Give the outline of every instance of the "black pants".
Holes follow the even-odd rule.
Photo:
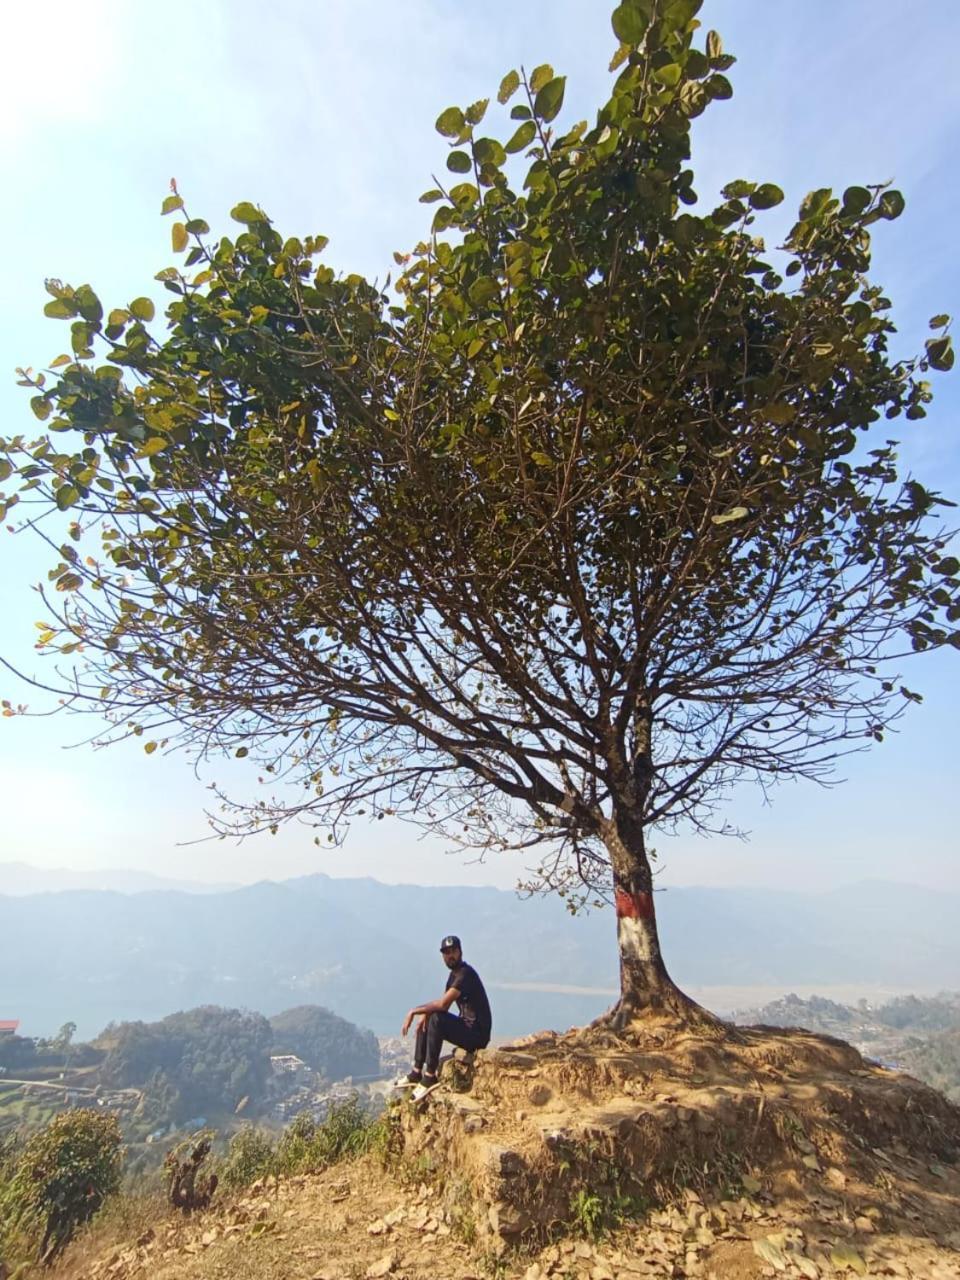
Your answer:
[[[470,1051],[485,1048],[489,1040],[470,1026],[460,1017],[447,1012],[429,1014],[425,1028],[418,1027],[415,1040],[414,1067],[420,1071],[425,1067],[428,1074],[433,1075],[437,1073],[442,1046],[445,1041]]]

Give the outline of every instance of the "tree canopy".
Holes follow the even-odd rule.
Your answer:
[[[494,127],[488,99],[442,111],[435,125],[447,142],[446,176],[421,197],[436,208],[426,238],[398,260],[395,285],[335,273],[323,260],[324,236],[283,237],[260,206],[244,200],[231,211],[240,232],[217,238],[174,189],[164,202],[179,263],[158,276],[172,295],[163,332],[146,297],[107,311],[91,287],[49,281],[48,315],[71,322],[71,351],[23,379],[48,434],[8,441],[6,472],[21,484],[3,503],[48,538],[54,560],[37,647],[67,659],[66,700],[107,716],[107,739],[142,736],[145,748],[254,757],[277,791],[221,821],[249,832],[298,816],[337,841],[355,814],[399,814],[473,848],[539,847],[542,884],[568,893],[582,884],[616,894],[624,994],[669,990],[654,927],[647,833],[677,824],[723,831],[720,803],[736,782],[829,777],[839,753],[871,744],[917,695],[899,682],[901,657],[958,640],[960,566],[934,513],[944,500],[913,477],[899,476],[891,425],[922,419],[932,391],[926,374],[954,362],[945,315],[915,358],[894,357],[889,298],[869,277],[872,231],[903,212],[903,195],[880,184],[811,191],[775,252],[759,237],[764,213],[785,199],[776,185],[738,178],[702,213],[689,160],[691,120],[732,93],[720,35],[700,31],[699,0],[629,0],[614,10],[613,91],[593,122],[561,123],[566,79],[548,66],[505,75],[496,98],[511,118]]]
[[[380,1068],[379,1044],[373,1033],[362,1029],[345,1019],[320,1006],[306,1005],[287,1010],[269,1019],[273,1037],[272,1052],[276,1054],[292,1054],[298,1056],[312,1069],[321,1073],[329,1080],[338,1080],[348,1076],[376,1075]]]
[[[231,1111],[245,1095],[260,1099],[269,1073],[270,1025],[261,1014],[209,1006],[173,1014],[155,1023],[127,1022],[108,1029],[103,1038],[110,1045],[101,1069],[101,1078],[112,1085],[137,1087],[149,1084],[151,1093],[163,1092],[177,1120],[182,1122],[207,1112]]]

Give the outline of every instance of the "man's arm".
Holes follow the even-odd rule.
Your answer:
[[[449,987],[441,999],[423,1004],[414,1008],[409,1011],[403,1024],[401,1035],[406,1035],[415,1017],[419,1016],[426,1018],[435,1013],[446,1012],[459,997],[460,993],[456,987]]]

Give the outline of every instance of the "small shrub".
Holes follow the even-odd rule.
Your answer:
[[[116,1116],[84,1109],[64,1111],[28,1139],[19,1156],[6,1197],[16,1226],[43,1228],[37,1259],[46,1265],[52,1263],[72,1239],[78,1227],[92,1219],[107,1199],[118,1191],[123,1158],[122,1137]]]
[[[598,1195],[581,1188],[571,1197],[571,1217],[574,1230],[591,1240],[595,1240],[603,1229],[605,1214],[604,1203]]]
[[[277,1152],[269,1135],[262,1130],[250,1125],[244,1125],[231,1139],[227,1156],[221,1167],[222,1178],[225,1185],[233,1189],[245,1187],[275,1171]]]

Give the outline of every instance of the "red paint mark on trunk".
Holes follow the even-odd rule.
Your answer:
[[[618,918],[632,918],[646,920],[652,919],[654,914],[652,894],[645,892],[632,893],[618,887],[615,892],[615,910]]]

